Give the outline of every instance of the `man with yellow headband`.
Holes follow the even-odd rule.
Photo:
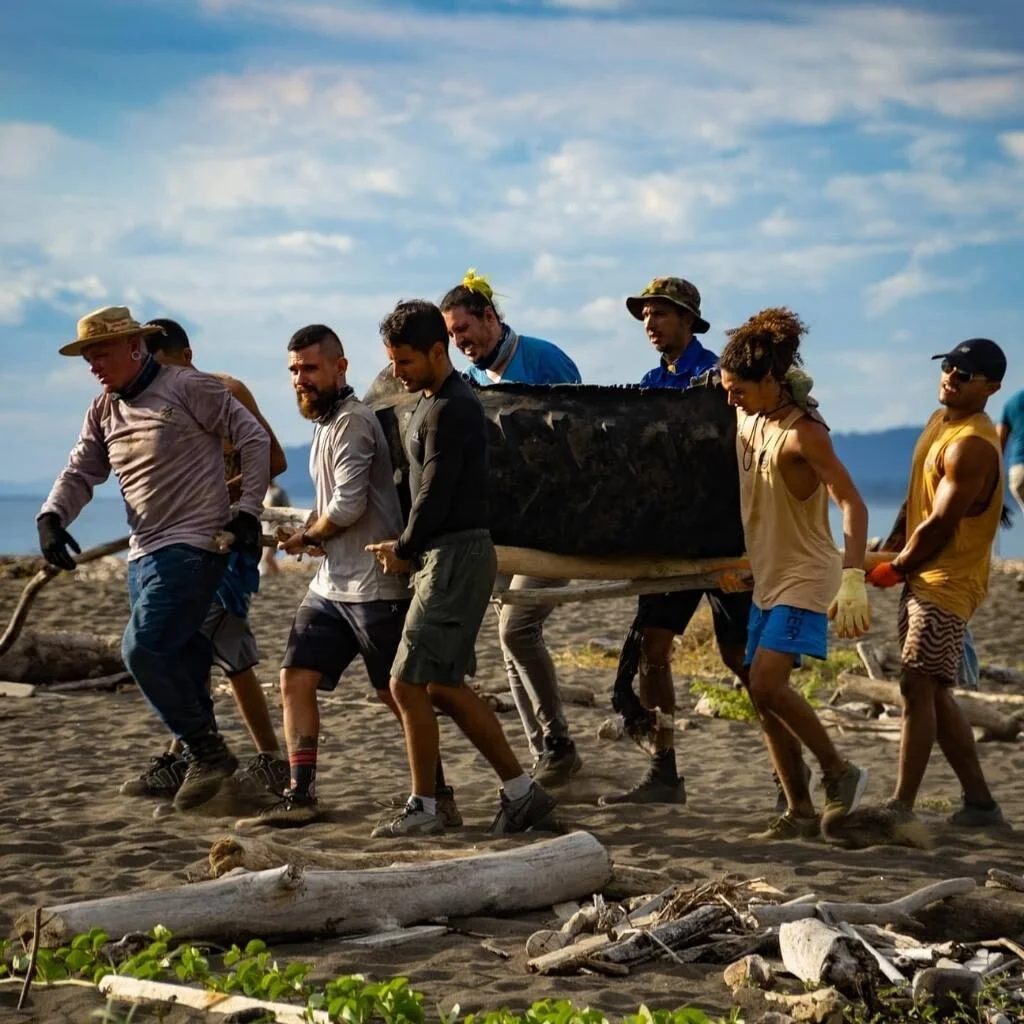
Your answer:
[[[544,640],[544,625],[553,610],[553,605],[520,606],[503,604],[499,606],[499,636],[511,690],[534,760],[533,776],[544,785],[558,785],[579,771],[582,763],[569,733],[555,667]],[[555,384],[580,384],[582,377],[570,357],[549,341],[518,334],[501,319],[489,281],[470,270],[460,284],[445,294],[440,306],[451,340],[471,362],[465,373],[474,384],[485,387],[496,383]],[[562,582],[517,575],[498,578],[497,587],[515,589],[559,586]]]

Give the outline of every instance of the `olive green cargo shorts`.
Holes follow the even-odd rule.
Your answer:
[[[464,531],[439,537],[418,557],[412,578],[413,594],[391,675],[402,682],[423,685],[433,683],[458,686],[463,684],[466,675],[475,673],[475,641],[490,601],[497,568],[496,554],[488,529]]]

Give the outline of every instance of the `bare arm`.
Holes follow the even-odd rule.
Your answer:
[[[807,418],[799,421],[795,429],[797,451],[807,462],[827,488],[832,499],[842,511],[844,540],[844,568],[864,569],[867,535],[868,518],[867,509],[846,468],[836,455],[827,428],[822,424]]]
[[[70,454],[66,466],[54,484],[39,514],[53,513],[57,515],[62,526],[66,527],[75,520],[81,511],[93,496],[94,488],[107,480],[111,470],[106,444],[102,435],[97,404],[94,402],[88,410],[77,442]]]
[[[253,395],[244,382],[230,376],[224,375],[219,377],[231,393],[255,418],[268,434],[270,439],[270,479],[275,478],[287,469],[287,460],[283,449],[269,424],[261,412]],[[229,480],[229,485],[234,482]]]
[[[943,457],[943,475],[936,490],[931,515],[918,526],[900,553],[893,561],[893,568],[905,575],[923,567],[949,543],[959,522],[982,497],[986,488],[991,488],[994,474],[997,470],[997,455],[991,444],[980,437],[970,436],[947,445]]]
[[[1006,447],[1011,434],[1011,430],[1009,426],[1006,422],[1001,422],[998,427],[998,433],[1001,451],[1005,453]]]

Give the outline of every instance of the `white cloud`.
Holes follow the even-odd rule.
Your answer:
[[[16,122],[0,123],[0,179],[11,181],[29,179],[57,155],[63,144],[61,134],[48,124]]]
[[[1024,163],[1024,131],[1016,131],[1012,132],[1004,132],[999,136],[999,140],[1004,150],[1015,159]]]
[[[326,251],[345,253],[352,252],[353,240],[350,235],[330,234],[308,231],[294,231],[276,236],[265,243],[272,248],[277,248],[299,255],[314,255]]]

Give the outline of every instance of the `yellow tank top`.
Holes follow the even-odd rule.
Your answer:
[[[778,424],[766,423],[761,417],[747,416],[738,409],[737,454],[740,470],[741,511],[748,556],[754,580],[753,601],[761,609],[785,605],[822,613],[827,611],[840,586],[842,573],[841,556],[833,540],[828,519],[828,491],[820,482],[810,497],[802,501],[792,494],[781,473],[779,457],[790,430],[805,413],[797,408]]]
[[[943,410],[938,410],[930,419],[915,446],[907,497],[907,537],[931,515],[935,494],[943,474],[943,456],[946,448],[952,441],[972,436],[980,437],[992,444],[999,459],[999,479],[985,509],[980,514],[961,518],[949,543],[922,570],[908,575],[908,583],[915,596],[953,613],[968,621],[987,594],[992,546],[999,524],[1002,509],[1003,475],[1000,443],[995,426],[984,412],[960,421],[946,423]]]

